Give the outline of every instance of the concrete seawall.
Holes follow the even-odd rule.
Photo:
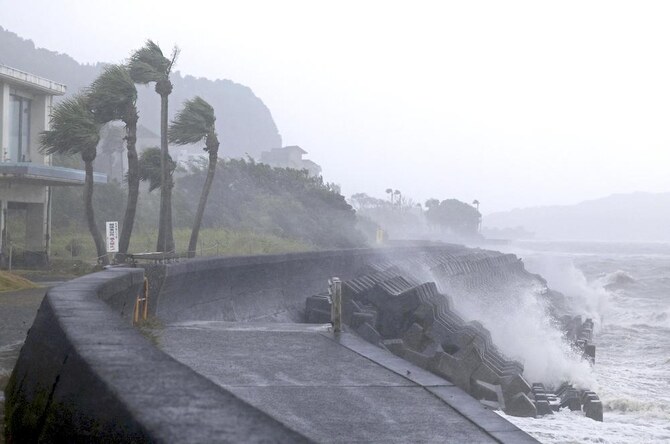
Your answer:
[[[116,268],[80,278],[49,290],[29,333],[7,388],[7,437],[9,442],[55,441],[166,442],[303,442],[311,439],[256,408],[156,348],[133,328],[130,321],[135,300],[142,288],[145,270]],[[396,258],[405,258],[428,250],[465,258],[474,251],[460,246],[347,250],[270,256],[202,259],[147,267],[146,272],[151,282],[150,312],[168,323],[195,321],[272,322],[301,322],[307,297],[325,290],[327,279],[335,275],[349,280],[369,264]],[[495,424],[491,432],[473,419],[467,419],[489,434],[504,429],[511,441],[531,439],[482,407],[482,417],[485,424]]]
[[[143,283],[143,269],[112,269],[80,278],[49,290],[42,303],[6,389],[6,436],[8,442],[222,442],[258,442],[262,441],[303,442],[307,440],[265,414],[250,406],[159,350],[137,332],[127,320]]]
[[[383,249],[360,249],[301,253],[281,255],[240,257],[207,258],[149,268],[147,273],[150,277],[157,276],[156,281],[163,279],[160,285],[160,296],[151,306],[157,315],[166,322],[200,320],[242,321],[259,320],[269,320],[303,322],[302,316],[306,297],[326,290],[328,279],[334,276],[350,280],[364,267],[371,262],[388,260],[410,256],[427,251],[440,251],[455,254],[465,254],[471,250],[461,246],[454,245],[443,247],[407,247]]]

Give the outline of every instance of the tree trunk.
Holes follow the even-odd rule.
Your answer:
[[[169,170],[168,131],[168,98],[169,92],[164,91],[166,85],[161,85],[160,89],[161,101],[161,189],[160,206],[159,227],[157,245],[157,251],[164,252],[174,252],[175,248],[173,235],[172,224],[171,199],[172,186],[164,186],[170,183],[171,179],[171,175]],[[159,90],[159,86],[157,81],[157,90]],[[171,91],[171,84],[169,89]]]
[[[137,112],[134,106],[129,111],[129,116],[126,122],[126,138],[128,165],[127,181],[128,183],[128,196],[126,208],[119,239],[119,251],[116,255],[117,262],[125,262],[134,225],[139,192],[139,165],[138,156],[136,148]]]
[[[218,159],[218,150],[214,150],[210,149],[209,157],[208,170],[206,178],[200,198],[198,207],[193,226],[188,248],[188,257],[191,258],[195,257],[199,232],[202,220],[208,197],[215,174],[216,167]],[[216,141],[217,147],[218,149],[218,141]]]
[[[96,225],[92,199],[93,195],[93,160],[89,161],[85,161],[85,181],[83,197],[86,216],[89,230],[93,238],[95,244],[99,262],[103,265],[109,265],[109,260],[106,251],[106,246],[101,234]]]

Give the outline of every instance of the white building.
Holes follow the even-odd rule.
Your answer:
[[[0,246],[0,260],[6,264],[10,243],[18,257],[30,265],[44,263],[48,258],[50,246],[50,200],[52,186],[83,186],[85,173],[81,170],[51,166],[51,156],[44,156],[40,151],[40,133],[48,128],[53,97],[65,94],[66,86],[7,66],[0,65]],[[25,225],[21,227],[16,224],[10,228],[6,223],[9,211],[15,214],[25,214]],[[93,181],[100,183],[107,182],[106,175],[96,174]],[[13,239],[22,239],[22,244],[14,244]],[[25,233],[15,233],[23,228]]]
[[[261,158],[260,162],[267,164],[273,167],[284,168],[289,168],[301,170],[306,169],[310,176],[318,176],[321,172],[321,167],[313,161],[307,159],[303,159],[303,155],[308,153],[305,150],[298,146],[286,146],[288,147],[274,148],[269,151],[265,151],[261,153]]]

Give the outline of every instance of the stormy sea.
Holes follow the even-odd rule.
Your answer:
[[[594,341],[597,347],[596,366],[585,365],[565,352],[558,358],[550,351],[551,341],[536,341],[537,350],[524,353],[526,369],[546,376],[555,373],[577,385],[586,384],[600,396],[604,407],[604,422],[597,422],[583,416],[582,412],[572,412],[567,409],[537,419],[503,416],[542,442],[551,443],[605,443],[670,442],[670,244],[555,242],[537,242],[514,242],[503,249],[522,257],[527,270],[542,275],[547,281],[549,287],[565,294],[573,307],[593,318],[595,324]]]

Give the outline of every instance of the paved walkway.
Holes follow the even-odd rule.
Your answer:
[[[304,324],[197,322],[168,325],[160,334],[161,348],[186,365],[297,431],[318,442],[465,442],[469,443],[500,442],[537,442],[523,432],[491,411],[449,382],[350,334],[333,335],[327,326]]]
[[[4,389],[24,341],[46,291],[46,288],[34,288],[24,290],[5,292],[0,292],[0,443],[4,442]]]
[[[5,292],[0,292],[0,387],[4,388],[3,379],[8,377],[17,359],[19,350],[34,319],[47,288],[34,288],[24,290]]]

